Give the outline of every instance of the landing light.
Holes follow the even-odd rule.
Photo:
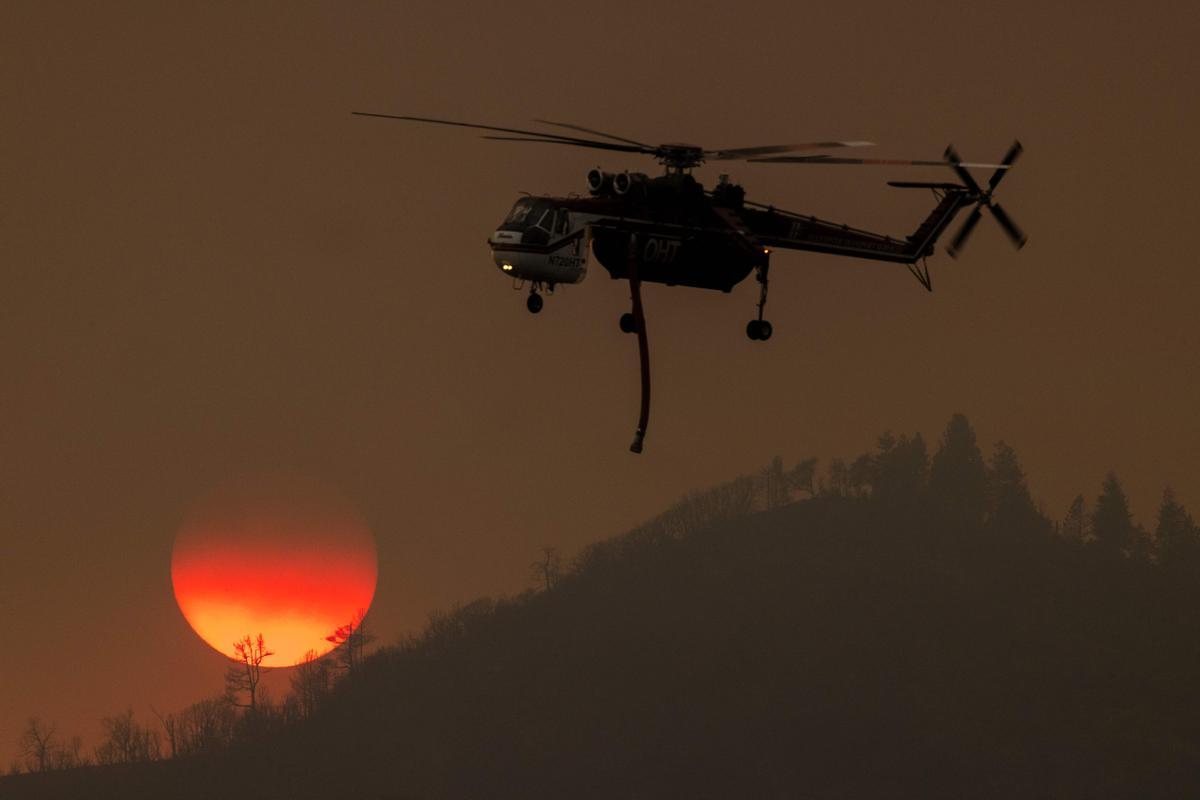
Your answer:
[[[504,263],[501,268],[505,271],[512,271],[513,267],[513,265],[508,263]]]

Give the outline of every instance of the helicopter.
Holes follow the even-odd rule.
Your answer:
[[[512,278],[517,288],[530,287],[525,306],[533,315],[543,310],[543,294],[553,294],[556,286],[582,282],[593,258],[613,279],[630,281],[631,309],[617,320],[621,331],[638,335],[643,400],[631,452],[641,453],[649,417],[650,379],[648,345],[640,285],[649,282],[729,292],[753,272],[760,287],[756,316],[745,327],[750,340],[767,342],[773,335],[773,325],[763,317],[768,297],[770,255],[779,248],[903,264],[927,291],[933,291],[927,259],[960,210],[972,209],[946,249],[957,258],[986,209],[1019,250],[1027,241],[1026,235],[994,199],[994,192],[1024,149],[1016,140],[999,163],[964,162],[951,144],[941,160],[879,159],[844,157],[815,151],[838,151],[871,146],[873,142],[850,140],[714,149],[684,143],[651,144],[567,122],[536,119],[537,123],[571,133],[536,131],[425,117],[354,111],[354,115],[482,130],[488,140],[560,145],[651,156],[663,167],[660,175],[592,169],[586,176],[587,196],[521,196],[487,240],[497,269]],[[960,182],[888,181],[890,187],[931,190],[937,204],[911,235],[893,237],[747,200],[744,188],[724,176],[709,190],[692,176],[692,169],[713,160],[771,164],[923,166],[949,166]],[[993,169],[985,186],[976,181],[969,168]]]

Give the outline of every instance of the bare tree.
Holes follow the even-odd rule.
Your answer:
[[[301,718],[308,718],[318,709],[328,694],[331,682],[331,676],[328,662],[316,656],[314,650],[309,650],[302,661],[296,665],[290,679],[292,694],[297,704],[298,713]]]
[[[56,734],[56,726],[52,724],[47,725],[37,717],[30,717],[26,727],[21,736],[19,743],[25,762],[25,769],[30,772],[42,772],[53,768],[54,758],[56,752],[60,747]]]
[[[179,716],[172,713],[163,714],[151,705],[151,711],[159,721],[161,726],[169,748],[169,753],[168,758],[174,758],[178,755],[179,731]]]
[[[334,646],[334,651],[338,667],[352,674],[361,662],[366,646],[375,640],[375,637],[367,632],[363,624],[365,609],[359,609],[355,617],[351,622],[336,629],[333,633],[326,637],[326,641],[331,642]]]
[[[56,725],[43,723],[38,717],[30,717],[18,743],[22,754],[12,765],[14,775],[23,767],[26,772],[39,772],[68,769],[86,765],[88,761],[82,754],[82,738],[75,736],[65,743],[58,734]]]
[[[225,679],[226,697],[232,706],[250,709],[251,714],[257,711],[259,686],[261,680],[264,660],[275,653],[266,648],[263,636],[260,632],[255,640],[248,635],[233,644],[236,663],[227,668]],[[239,694],[246,693],[246,702],[239,702]]]
[[[763,487],[764,505],[767,510],[778,508],[786,504],[789,500],[789,488],[781,456],[775,456],[768,465],[759,472],[760,483]]]
[[[132,709],[111,717],[103,717],[102,724],[105,734],[104,741],[94,749],[97,763],[105,765],[137,763],[156,760],[161,757],[160,739],[157,732],[142,726],[135,721]]]
[[[67,743],[59,748],[54,757],[54,769],[69,769],[88,765],[90,762],[88,758],[82,755],[82,738],[75,734]]]
[[[237,720],[235,710],[226,697],[219,696],[198,701],[174,716],[178,757],[184,757],[217,753],[227,748],[232,741]]]
[[[796,464],[787,474],[789,488],[792,490],[803,491],[811,496],[816,495],[816,476],[818,459],[813,456]]]
[[[542,547],[542,555],[530,565],[535,582],[542,585],[545,590],[549,592],[562,576],[562,559],[557,548],[550,546]]]
[[[840,458],[833,458],[829,463],[828,468],[827,489],[830,495],[843,496],[848,495],[850,488],[849,469],[845,461]]]

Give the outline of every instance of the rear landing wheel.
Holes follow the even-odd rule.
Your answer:
[[[527,299],[527,308],[530,313],[535,314],[539,313],[542,309],[543,305],[543,299],[538,293],[531,293]]]
[[[637,325],[635,316],[630,311],[622,314],[619,320],[619,326],[621,331],[625,333],[635,333],[637,330]]]
[[[752,320],[747,324],[746,333],[751,340],[764,341],[769,340],[773,332],[773,328],[769,322],[765,320]]]

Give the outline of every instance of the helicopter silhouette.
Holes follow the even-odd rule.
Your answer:
[[[760,287],[757,314],[746,326],[747,337],[758,342],[770,339],[774,328],[763,316],[768,297],[770,256],[774,249],[796,250],[904,264],[925,289],[933,291],[927,259],[960,210],[972,209],[946,249],[957,258],[986,208],[1019,250],[1028,238],[993,197],[996,189],[1023,151],[1016,140],[998,164],[964,162],[952,145],[946,148],[943,160],[875,159],[834,156],[810,151],[836,151],[873,145],[865,141],[828,141],[716,149],[681,143],[651,144],[565,122],[537,120],[541,124],[574,132],[569,135],[440,119],[369,112],[351,112],[356,115],[489,131],[482,138],[499,141],[552,144],[652,156],[664,168],[661,175],[593,169],[587,175],[587,196],[522,196],[488,240],[496,266],[522,287],[528,284],[527,310],[535,314],[543,309],[542,292],[552,294],[557,285],[579,283],[586,277],[590,254],[613,278],[629,280],[632,309],[619,317],[620,330],[638,335],[643,397],[632,452],[641,453],[649,418],[650,382],[648,341],[639,285],[644,281],[728,292],[753,272]],[[691,175],[693,168],[713,161],[821,165],[947,166],[961,182],[888,181],[890,186],[931,190],[937,204],[912,234],[897,238],[747,200],[744,189],[724,176],[709,191]],[[976,181],[967,168],[989,168],[994,171],[984,187]]]

